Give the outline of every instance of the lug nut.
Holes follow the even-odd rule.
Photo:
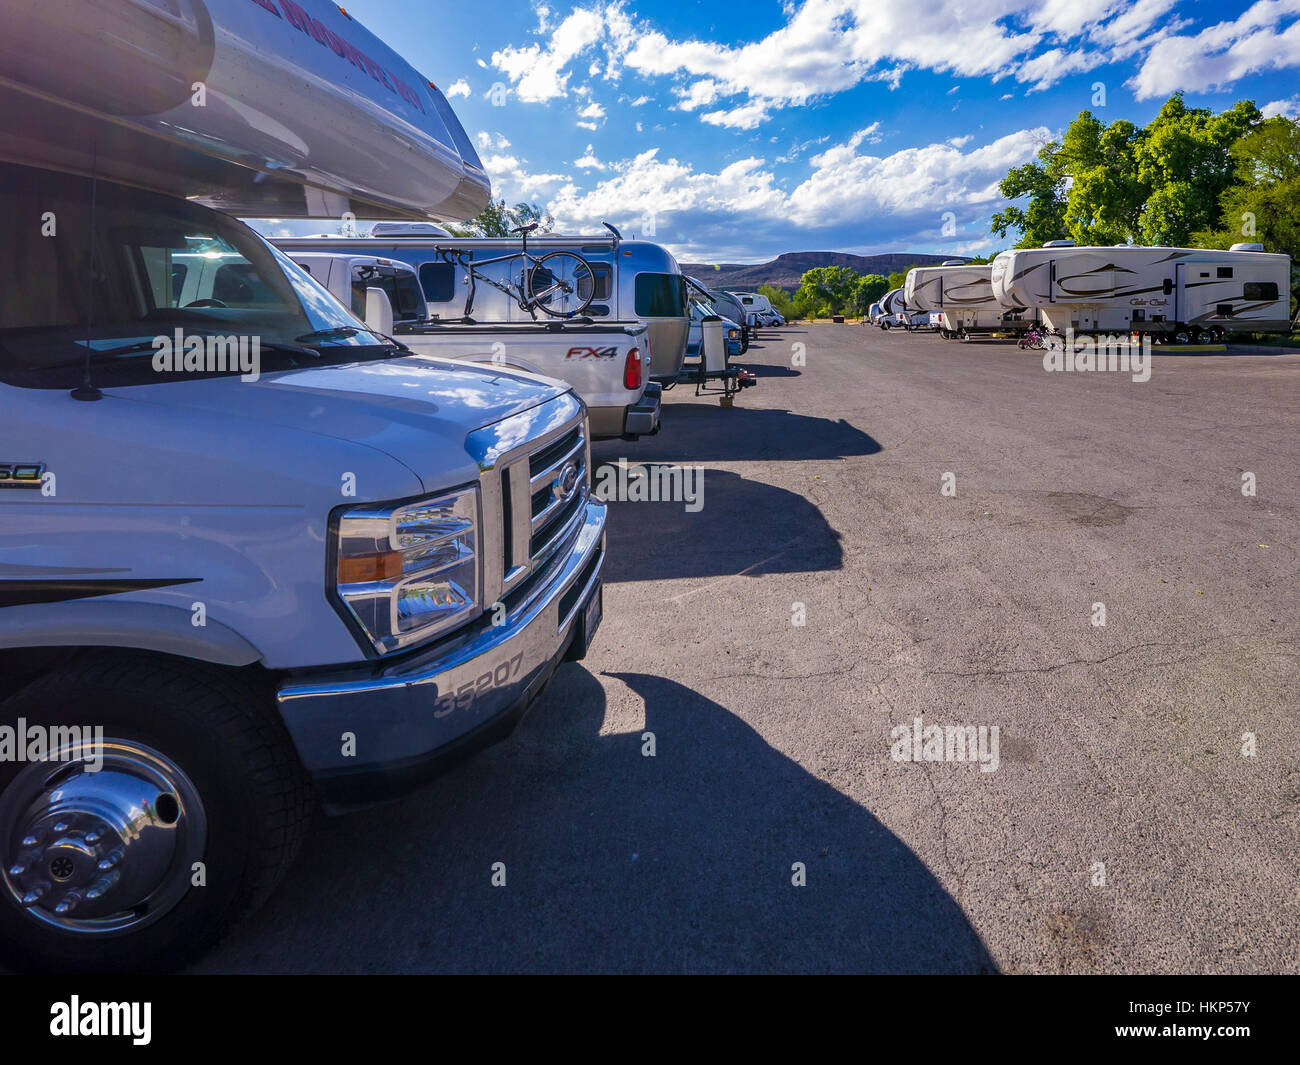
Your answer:
[[[55,913],[59,915],[63,915],[72,911],[81,900],[81,896],[74,892],[68,892],[55,908]]]
[[[93,900],[103,897],[116,883],[121,874],[115,872],[96,881],[85,894],[85,898]]]
[[[123,852],[120,848],[113,851],[106,857],[98,863],[97,869],[102,872],[106,872],[114,867],[119,863],[123,856]]]

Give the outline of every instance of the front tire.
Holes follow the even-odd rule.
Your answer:
[[[162,659],[132,651],[88,652],[24,688],[0,706],[0,721],[11,724],[21,717],[32,726],[102,728],[102,743],[65,744],[56,761],[0,763],[0,957],[19,969],[62,972],[169,971],[202,952],[269,895],[298,853],[312,815],[311,790],[286,731],[271,707],[271,690],[260,678],[177,659]]]

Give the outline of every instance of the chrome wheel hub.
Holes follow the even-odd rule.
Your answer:
[[[176,905],[189,889],[194,863],[202,860],[207,830],[204,809],[192,781],[176,764],[156,750],[140,744],[106,739],[100,749],[77,743],[22,769],[0,796],[0,874],[10,899],[32,919],[74,932],[94,934],[131,932],[157,919]]]

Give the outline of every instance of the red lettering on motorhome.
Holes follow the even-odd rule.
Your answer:
[[[399,79],[386,70],[354,45],[327,27],[318,19],[312,17],[294,0],[280,0],[285,17],[293,26],[356,67],[424,113],[425,107],[419,96]],[[275,9],[273,0],[253,0],[261,6],[280,17],[280,12]]]

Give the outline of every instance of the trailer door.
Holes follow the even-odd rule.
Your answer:
[[[1186,323],[1186,307],[1185,278],[1186,264],[1180,262],[1175,265],[1173,322]]]

